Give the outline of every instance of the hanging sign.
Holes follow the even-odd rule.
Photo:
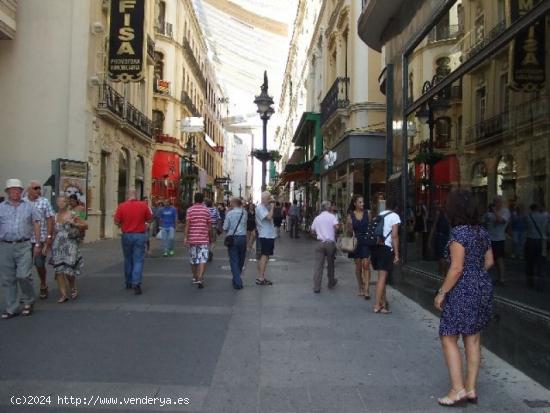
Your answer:
[[[109,77],[112,81],[135,82],[139,81],[143,79],[144,55],[144,14],[145,0],[111,0],[109,46],[108,67]]]
[[[541,89],[544,87],[546,79],[546,40],[545,38],[546,26],[545,18],[536,21],[533,25],[522,31],[515,37],[513,51],[512,80],[511,85],[514,90],[529,92]],[[512,0],[511,4],[512,20],[514,21],[530,11],[538,1],[532,0],[528,1],[524,0]]]

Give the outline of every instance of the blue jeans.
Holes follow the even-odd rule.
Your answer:
[[[166,227],[168,228],[161,228],[162,234],[163,248],[163,252],[166,253],[174,250],[175,232],[175,228],[171,227]]]
[[[242,282],[241,278],[242,270],[244,266],[246,254],[246,236],[234,236],[234,245],[228,248],[228,252],[230,261],[230,265],[233,277],[233,284],[237,286],[242,286]]]
[[[144,233],[124,233],[122,236],[122,246],[124,258],[124,268],[126,284],[139,285],[142,283],[142,275],[146,244],[147,240],[147,235]]]

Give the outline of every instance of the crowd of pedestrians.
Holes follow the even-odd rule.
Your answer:
[[[488,272],[494,264],[498,267],[500,281],[504,283],[503,248],[503,226],[512,221],[512,230],[525,232],[525,257],[529,264],[528,283],[536,283],[541,271],[547,217],[533,204],[523,221],[518,221],[523,212],[519,208],[511,212],[504,208],[501,199],[497,198],[488,213],[481,215],[475,196],[470,191],[452,191],[444,206],[439,207],[435,228],[427,235],[428,239],[446,240],[437,256],[447,264],[440,267],[444,280],[434,300],[434,306],[441,311],[439,334],[451,384],[448,394],[437,401],[443,406],[454,406],[477,402],[477,379],[480,367],[481,333],[491,319],[493,303],[493,284]],[[31,269],[36,266],[40,282],[40,298],[47,299],[46,268],[47,256],[54,270],[60,293],[59,304],[78,298],[77,280],[81,273],[83,262],[80,246],[87,228],[85,208],[72,198],[57,196],[55,213],[48,200],[41,196],[41,184],[35,181],[30,182],[23,197],[24,188],[18,179],[9,179],[5,185],[6,199],[0,205],[0,269],[6,304],[2,319],[31,315],[36,301]],[[200,193],[194,194],[194,204],[185,212],[184,243],[188,249],[193,284],[199,289],[205,288],[205,271],[212,254],[211,248],[217,236],[225,233],[223,243],[227,248],[234,290],[242,290],[247,248],[251,250],[255,243],[258,255],[256,285],[269,286],[274,284],[267,276],[269,260],[273,255],[283,222],[288,219],[291,238],[299,238],[300,208],[295,201],[291,206],[277,203],[269,192],[264,192],[258,205],[246,204],[239,198],[232,198],[227,208],[215,207]],[[386,293],[387,279],[400,259],[399,248],[399,228],[401,221],[395,202],[376,199],[368,209],[364,197],[357,195],[352,199],[345,218],[339,219],[331,202],[321,202],[321,210],[309,229],[316,242],[314,248],[313,293],[320,294],[325,263],[327,268],[328,289],[334,289],[338,282],[335,273],[338,237],[352,237],[347,256],[355,261],[355,274],[359,296],[370,299],[371,270],[378,273],[373,311],[378,314],[391,314]],[[130,190],[126,201],[120,204],[115,212],[114,221],[120,227],[126,289],[133,289],[136,295],[142,294],[143,268],[145,253],[150,233],[161,239],[163,256],[173,256],[178,214],[176,208],[167,200],[152,207],[136,197],[136,191]],[[461,337],[464,343],[466,358],[465,374],[458,342]],[[523,238],[517,234],[518,243]]]

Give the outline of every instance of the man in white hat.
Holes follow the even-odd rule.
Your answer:
[[[24,306],[21,315],[28,316],[32,314],[35,295],[32,280],[33,255],[38,256],[41,252],[41,243],[35,243],[32,251],[30,247],[32,238],[40,240],[40,226],[41,216],[37,209],[29,202],[22,199],[23,187],[19,179],[8,179],[5,186],[6,200],[0,204],[0,276],[5,293],[6,309],[1,316],[2,320],[10,319],[18,315],[19,304],[18,297],[18,284],[21,291],[21,300]]]
[[[42,187],[39,181],[33,180],[29,182],[27,189],[27,195],[24,201],[28,201],[37,209],[41,216],[41,231],[39,239],[31,238],[32,244],[41,243],[41,254],[34,258],[34,264],[37,270],[40,280],[40,299],[46,299],[48,296],[48,288],[46,282],[46,259],[48,251],[51,247],[53,239],[53,233],[55,222],[55,214],[49,201],[42,196]]]

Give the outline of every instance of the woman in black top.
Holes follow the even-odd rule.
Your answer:
[[[256,237],[256,229],[255,204],[250,203],[248,207],[247,230],[247,251],[253,251]]]
[[[364,198],[359,195],[355,195],[352,200],[348,209],[347,227],[349,232],[353,232],[357,240],[357,246],[356,250],[347,256],[355,260],[355,272],[359,290],[358,295],[363,296],[366,300],[370,299],[369,289],[370,283],[370,257],[371,253],[369,247],[366,242],[366,236],[370,218],[369,211],[364,209]]]

